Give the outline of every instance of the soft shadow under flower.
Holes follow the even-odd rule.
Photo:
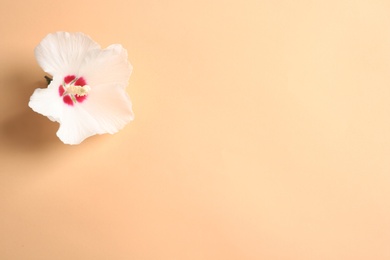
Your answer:
[[[2,145],[6,145],[10,149],[32,150],[36,151],[48,148],[56,143],[60,143],[54,134],[58,128],[58,124],[49,121],[30,110],[27,110],[23,112],[3,121],[1,125],[1,133]]]
[[[36,88],[46,86],[47,84],[42,74],[35,73],[33,64],[29,69],[25,64],[19,65],[12,63],[4,73],[0,87],[2,91],[4,100],[1,105],[0,132],[0,136],[1,150],[10,152],[15,151],[19,153],[34,151],[34,153],[44,150],[46,150],[55,144],[60,144],[54,134],[58,128],[58,124],[53,123],[46,120],[32,111],[27,105],[29,99],[32,91]],[[41,80],[37,81],[40,76]]]

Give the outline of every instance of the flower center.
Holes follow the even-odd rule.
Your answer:
[[[74,95],[85,96],[89,92],[91,88],[87,85],[81,86],[71,85],[69,85],[65,87],[65,91],[63,95],[70,94],[70,95]]]
[[[76,103],[80,103],[84,101],[87,97],[90,90],[91,90],[90,86],[88,86],[84,78],[82,77],[77,77],[74,75],[69,75],[65,77],[64,78],[63,82],[59,87],[59,94],[65,104],[72,106]]]

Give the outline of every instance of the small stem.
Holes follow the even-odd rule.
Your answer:
[[[47,76],[44,76],[44,78],[46,79],[48,86],[51,82],[52,80],[53,79]]]

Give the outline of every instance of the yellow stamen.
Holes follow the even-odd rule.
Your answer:
[[[88,85],[82,86],[77,86],[71,85],[67,87],[65,93],[63,94],[70,94],[74,95],[83,96],[87,95],[88,93],[91,89]]]

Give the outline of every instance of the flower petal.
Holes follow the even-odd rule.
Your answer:
[[[80,105],[95,119],[98,124],[100,128],[99,133],[104,133],[106,132],[112,134],[118,131],[126,125],[126,124],[134,119],[134,114],[132,110],[132,104],[129,97],[126,92],[121,85],[114,85],[108,86],[108,85],[103,88],[96,88],[91,91],[87,101]]]
[[[66,76],[68,74],[77,74],[81,65],[83,62],[89,50],[101,49],[99,48],[101,47],[88,36],[82,33],[57,32],[47,35],[35,49],[35,55],[38,62],[44,71],[52,75]]]
[[[121,85],[111,85],[110,91],[107,91],[108,85],[103,88],[97,88],[90,92],[86,101],[82,103],[77,103],[74,107],[64,108],[64,112],[61,121],[60,129],[58,130],[57,135],[64,143],[71,144],[78,144],[88,137],[97,134],[103,134],[108,133],[112,134],[117,132],[125,126],[129,122],[134,119],[131,102],[127,94]]]
[[[85,58],[85,60],[80,70],[80,75],[86,78],[89,86],[94,87],[105,86],[108,84],[120,84],[124,90],[128,84],[129,78],[132,71],[132,67],[128,60],[127,51],[122,46],[118,44],[114,44],[102,50],[91,50]]]
[[[51,83],[47,88],[43,89],[36,89],[31,97],[28,105],[34,111],[48,117],[50,120],[59,122],[62,114],[62,107],[63,103],[60,96],[58,92],[58,86],[62,83],[56,78],[54,78]]]
[[[59,129],[57,132],[57,135],[63,143],[68,144],[78,144],[88,137],[96,134],[94,130],[96,128],[94,120],[78,105],[72,107],[64,108]]]

